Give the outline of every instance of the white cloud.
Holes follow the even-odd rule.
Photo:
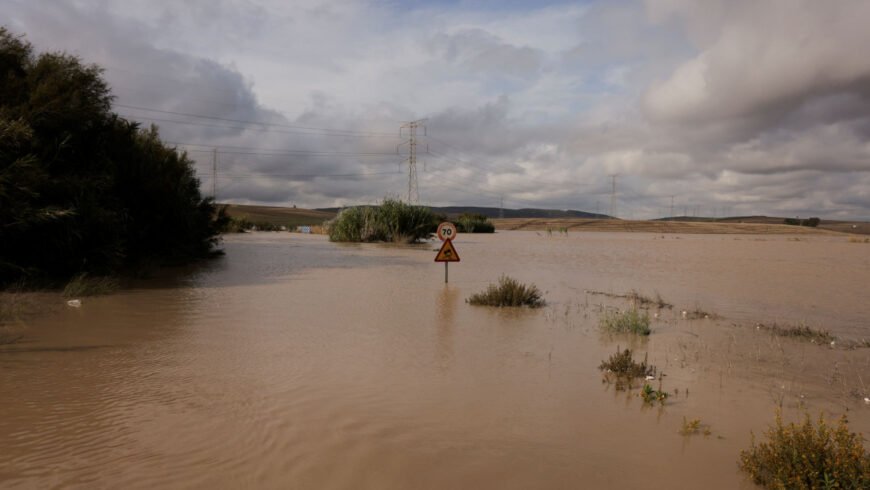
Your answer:
[[[866,218],[870,209],[870,61],[861,48],[870,44],[870,3],[846,0],[828,2],[721,0],[700,3],[688,0],[596,2],[494,10],[465,4],[419,8],[358,0],[199,0],[180,3],[168,0],[8,0],[0,5],[0,18],[43,50],[65,49],[103,66],[120,104],[231,119],[381,133],[378,137],[340,137],[276,127],[259,127],[127,109],[119,112],[158,119],[180,119],[198,124],[159,123],[166,140],[197,143],[204,152],[213,146],[295,150],[276,155],[221,153],[221,197],[239,201],[324,206],[373,201],[406,188],[398,156],[359,154],[395,152],[400,122],[428,116],[426,171],[420,170],[421,195],[432,204],[497,205],[501,195],[510,207],[593,208],[610,197],[610,173],[620,173],[620,209],[637,217],[658,215],[674,194],[683,206],[757,214],[780,212]],[[209,189],[209,153],[194,153]]]

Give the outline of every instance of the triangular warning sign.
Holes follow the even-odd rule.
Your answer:
[[[450,239],[444,241],[442,246],[435,258],[435,262],[459,262],[460,258]]]

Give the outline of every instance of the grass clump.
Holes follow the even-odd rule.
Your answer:
[[[830,425],[821,414],[816,424],[806,414],[803,424],[791,423],[784,425],[779,409],[776,414],[775,425],[766,432],[766,442],[756,443],[754,433],[750,449],[741,451],[739,464],[742,470],[746,471],[756,483],[770,489],[807,489],[824,488],[865,489],[870,488],[870,455],[866,452],[860,435],[849,431],[845,415],[834,425]]]
[[[429,208],[409,204],[393,199],[386,199],[378,206],[359,206],[345,209],[340,212],[336,218],[326,223],[330,241],[341,242],[387,242],[410,243],[429,238],[435,225],[435,217]]]
[[[502,276],[499,280],[498,284],[490,284],[485,291],[473,295],[466,300],[469,304],[476,305],[506,307],[519,307],[526,306],[532,308],[542,307],[546,304],[542,297],[540,290],[534,285],[526,285],[508,276]]]
[[[600,325],[603,330],[612,333],[629,333],[641,335],[648,335],[651,333],[650,324],[650,319],[648,313],[642,312],[636,308],[632,308],[624,311],[608,311],[600,318]]]
[[[74,297],[93,296],[110,294],[119,288],[119,284],[118,280],[112,277],[103,276],[97,277],[90,277],[84,273],[76,276],[71,279],[64,288],[63,295],[67,297]]]
[[[791,326],[787,325],[780,325],[775,323],[771,325],[758,324],[758,328],[777,336],[788,337],[818,343],[829,343],[837,339],[826,330],[812,328],[806,325]]]

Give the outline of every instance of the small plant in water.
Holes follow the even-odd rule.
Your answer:
[[[603,330],[613,333],[630,333],[642,335],[649,335],[651,332],[649,315],[645,312],[641,313],[637,308],[633,308],[623,311],[607,312],[600,318],[600,325]]]
[[[701,434],[708,436],[712,433],[709,426],[705,424],[702,424],[700,419],[695,419],[687,420],[685,416],[683,418],[682,426],[679,432],[681,435],[686,436]]]
[[[816,425],[807,414],[802,424],[783,424],[781,412],[777,410],[774,426],[766,432],[766,442],[756,443],[753,433],[751,447],[747,450],[741,451],[739,464],[742,470],[746,471],[756,483],[770,489],[806,489],[825,488],[864,489],[870,488],[870,455],[866,452],[860,435],[849,431],[845,415],[832,427],[821,414]]]
[[[660,378],[659,389],[654,389],[649,383],[645,383],[639,395],[643,400],[645,404],[653,404],[657,402],[661,405],[664,405],[665,400],[668,398],[669,394],[661,390],[661,378]]]
[[[761,330],[765,330],[774,335],[810,341],[815,343],[826,344],[837,339],[826,330],[812,328],[806,325],[791,326],[785,325],[780,325],[775,323],[771,325],[758,324],[757,328]]]
[[[601,363],[598,369],[604,372],[604,381],[615,383],[618,390],[626,389],[631,387],[631,381],[636,378],[651,376],[655,377],[656,367],[648,364],[646,354],[643,362],[639,363],[633,360],[632,351],[628,349],[620,352],[619,347],[617,347],[617,352],[611,356],[608,360]]]
[[[534,285],[526,285],[508,276],[502,276],[499,280],[498,284],[490,284],[485,291],[473,295],[466,300],[470,304],[475,305],[508,307],[517,307],[526,306],[532,308],[542,307],[546,304],[542,297],[540,290]]]

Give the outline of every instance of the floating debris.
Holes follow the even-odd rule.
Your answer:
[[[67,305],[71,307],[79,308],[82,305],[81,300],[77,299],[75,299],[67,301]]]

